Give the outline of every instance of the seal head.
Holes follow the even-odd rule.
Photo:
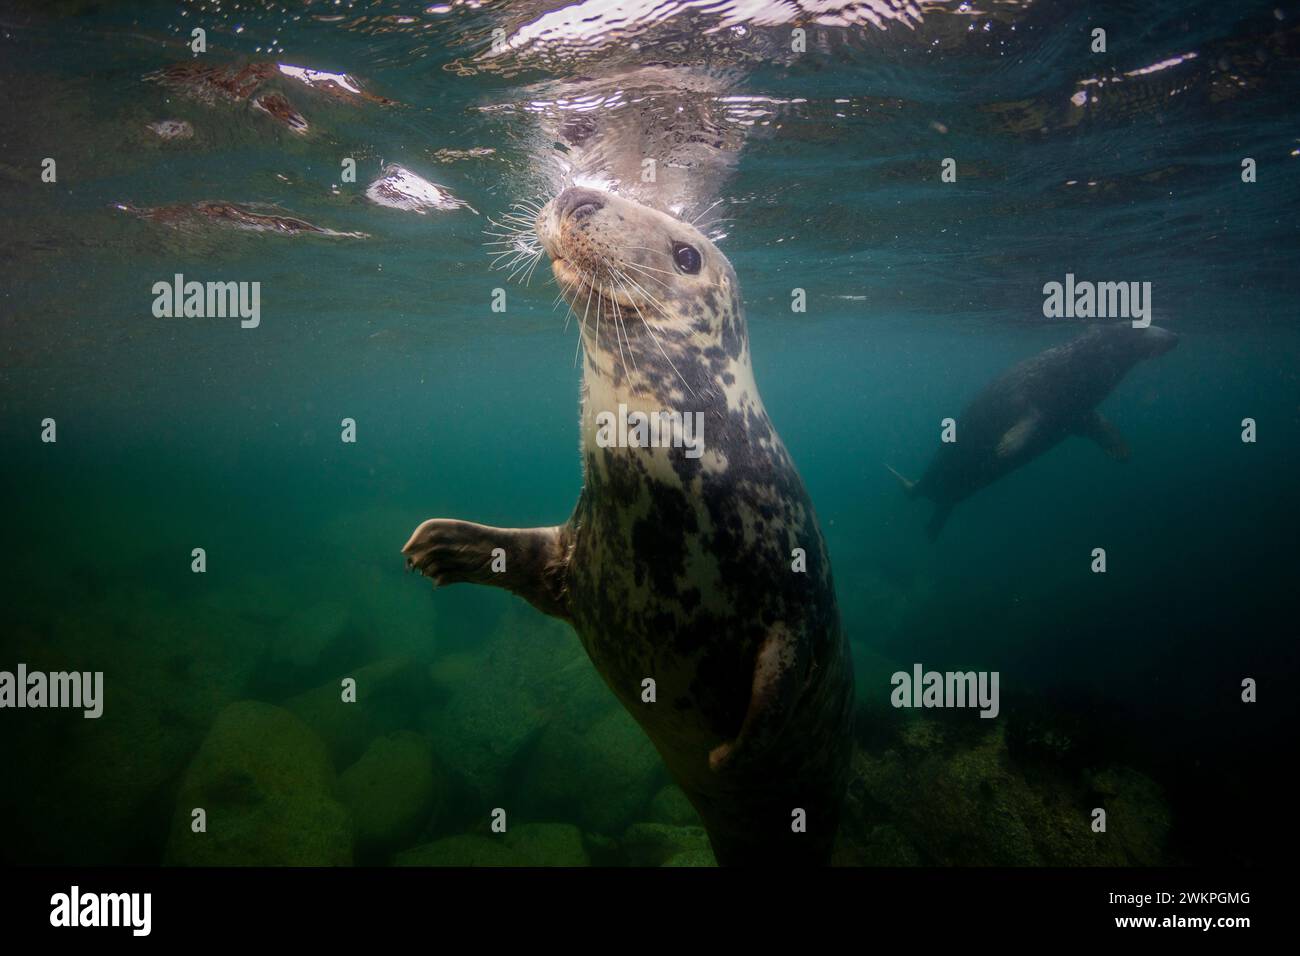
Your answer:
[[[691,225],[613,194],[582,188],[570,188],[546,205],[537,218],[537,236],[550,259],[556,281],[579,321],[592,372],[610,379],[616,387],[647,391],[679,404],[690,396],[711,395],[721,386],[725,391],[735,385],[734,374],[749,368],[748,348],[737,280],[731,264],[710,240]],[[730,378],[714,381],[730,363],[737,363]],[[747,391],[757,396],[751,381]]]

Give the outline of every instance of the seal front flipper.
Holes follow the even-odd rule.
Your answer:
[[[564,526],[521,529],[517,528],[498,528],[452,519],[430,519],[420,524],[401,551],[407,556],[407,567],[421,572],[438,586],[455,583],[472,583],[502,587],[522,597],[542,612],[566,620],[570,619],[565,571],[569,560]]]
[[[1036,412],[1030,412],[1014,424],[1003,435],[996,448],[996,456],[1003,459],[1014,457],[1024,450],[1032,439],[1041,420],[1041,415]]]
[[[1082,420],[1075,430],[1078,435],[1096,442],[1113,461],[1126,461],[1130,456],[1129,446],[1116,426],[1095,410]]]
[[[738,767],[763,754],[781,734],[808,676],[808,655],[798,634],[793,633],[781,622],[771,626],[755,657],[750,700],[740,731],[734,739],[718,745],[709,754],[709,766],[716,771]]]

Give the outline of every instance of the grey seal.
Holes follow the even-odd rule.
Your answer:
[[[937,506],[926,528],[930,541],[938,538],[955,505],[1007,474],[1048,451],[1073,434],[1096,442],[1113,460],[1124,461],[1130,451],[1119,430],[1095,409],[1139,361],[1161,356],[1178,344],[1177,334],[1157,326],[1136,329],[1126,325],[1096,325],[1069,343],[1046,350],[1011,367],[983,389],[957,417],[957,441],[942,444],[920,479],[913,482],[889,467],[909,496],[929,497]]]
[[[605,682],[646,733],[705,823],[717,860],[724,865],[828,863],[852,755],[853,680],[849,646],[842,630],[829,558],[806,488],[762,404],[751,366],[748,336],[736,274],[724,254],[693,226],[626,198],[586,188],[569,188],[545,205],[534,226],[564,296],[579,317],[584,354],[580,425],[584,486],[569,521],[553,527],[502,529],[441,517],[421,523],[403,549],[409,565],[440,584],[467,582],[504,587],[572,626]],[[659,443],[640,424],[667,412]]]

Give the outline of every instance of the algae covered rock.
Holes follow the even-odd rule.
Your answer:
[[[395,866],[438,866],[461,867],[491,866],[508,867],[587,866],[589,861],[581,833],[576,826],[558,823],[534,823],[513,826],[504,834],[465,834],[445,838],[397,854],[392,861]]]
[[[352,860],[352,831],[348,812],[332,795],[334,776],[326,747],[306,725],[287,710],[262,703],[247,701],[230,705],[220,713],[187,770],[180,786],[166,861],[182,865],[349,865]],[[206,816],[206,832],[192,832],[192,810],[202,807]]]
[[[650,810],[651,822],[682,826],[701,826],[701,821],[699,815],[679,786],[669,784],[660,788],[651,801]]]
[[[358,761],[340,775],[338,785],[339,798],[352,813],[358,854],[383,853],[408,844],[430,820],[447,795],[437,779],[429,745],[423,737],[408,730],[376,739]]]
[[[855,751],[851,777],[834,858],[837,863],[864,865],[947,865],[1108,866],[1147,865],[1162,862],[1169,817],[1158,788],[1142,775],[1126,769],[1090,776],[1071,769],[1035,765],[1031,772],[1014,761],[1007,752],[1005,728],[999,721],[987,726],[951,716],[945,718],[900,715],[891,741],[879,749]],[[1108,808],[1108,834],[1091,830],[1091,812],[1096,805]]]
[[[288,617],[277,625],[258,669],[259,680],[252,693],[275,698],[310,687],[326,679],[340,668],[354,663],[348,656],[349,644],[362,645],[361,631],[353,625],[350,609],[336,601],[324,601],[307,607],[295,609]]]
[[[436,704],[425,709],[419,726],[432,741],[438,762],[446,767],[468,803],[488,807],[507,804],[524,819],[573,821],[589,833],[617,835],[630,823],[647,817],[649,800],[666,778],[658,753],[628,713],[617,702],[591,664],[570,628],[559,622],[542,618],[522,607],[505,615],[501,625],[480,651],[443,655],[428,668]]]
[[[832,866],[850,866],[897,867],[922,865],[921,856],[902,833],[891,824],[877,824],[856,828],[846,825],[842,825],[833,848]]]
[[[664,772],[658,753],[631,716],[618,705],[606,704],[602,716],[585,726],[567,720],[550,722],[529,754],[524,769],[520,790],[534,814],[559,815],[578,820],[586,830],[615,835],[644,814]]]
[[[660,865],[664,867],[716,867],[717,863],[711,848],[705,847],[680,851]]]
[[[305,693],[289,698],[283,705],[306,723],[326,744],[336,767],[345,767],[356,762],[374,737],[414,727],[430,693],[428,669],[410,658],[395,658],[377,662],[354,670]],[[355,700],[345,700],[343,682],[346,677],[355,681]]]
[[[480,672],[474,683],[464,688],[440,711],[424,724],[433,739],[436,754],[441,762],[455,771],[460,785],[482,802],[492,804],[499,803],[507,772],[529,740],[540,731],[545,718],[537,706],[526,697],[502,686],[490,671]]]
[[[559,707],[548,690],[555,674],[565,673],[585,657],[568,627],[520,609],[506,615],[500,628],[470,660],[465,657],[430,668],[446,700],[445,706],[425,713],[421,726],[433,741],[437,759],[455,775],[456,782],[479,802],[491,807],[503,803],[508,777]]]
[[[1160,788],[1149,778],[1130,768],[1111,767],[1089,775],[1091,786],[1100,796],[1099,805],[1107,810],[1107,832],[1098,839],[1104,839],[1108,836],[1116,842],[1126,861],[1133,865],[1153,866],[1165,863],[1164,848],[1171,825],[1171,817]]]
[[[11,826],[8,844],[14,860],[70,865],[157,864],[165,850],[176,784],[221,708],[245,696],[244,688],[266,635],[233,614],[125,580],[82,603],[69,603],[42,614],[39,628],[11,622],[5,635],[13,660],[25,661],[30,671],[104,671],[102,716],[87,721],[78,711],[28,710],[0,760],[6,780],[25,780],[24,786],[0,787],[0,821],[43,820],[41,827]]]
[[[519,862],[503,840],[475,834],[462,834],[444,838],[397,854],[392,858],[392,865],[407,867],[507,867],[529,865]]]
[[[681,866],[717,865],[705,830],[699,826],[677,826],[655,823],[637,823],[627,828],[620,842],[627,862],[631,866],[654,867],[666,865]]]

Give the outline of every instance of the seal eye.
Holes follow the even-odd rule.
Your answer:
[[[697,274],[701,267],[702,262],[699,252],[693,247],[684,243],[674,243],[673,250],[675,264],[680,271],[687,274]]]

